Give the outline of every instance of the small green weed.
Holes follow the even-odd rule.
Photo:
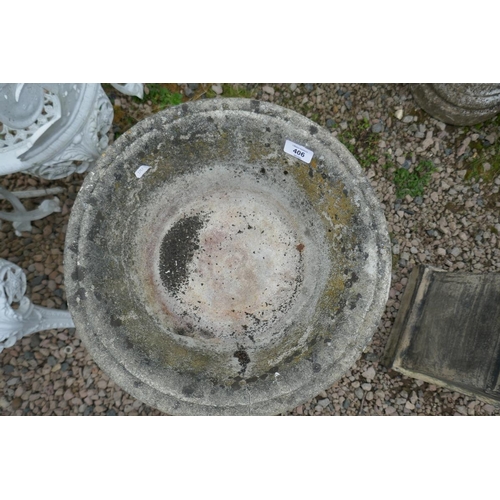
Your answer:
[[[480,178],[486,183],[491,182],[500,172],[500,145],[491,144],[480,138],[469,143],[469,151],[463,155],[464,163],[464,167],[466,170],[465,180],[478,182]],[[456,143],[457,148],[460,145],[471,130],[482,131],[486,135],[486,131],[500,127],[500,114],[491,119],[469,127],[461,127]],[[484,164],[489,164],[490,167],[484,168]]]
[[[386,170],[390,170],[389,169],[394,167],[394,164],[392,155],[388,153],[385,153],[386,161],[382,168]]]
[[[358,128],[361,130],[366,130],[370,128],[370,123],[368,119],[364,117],[362,121],[358,123]]]
[[[250,98],[254,97],[254,91],[246,89],[245,87],[237,84],[236,85],[226,84],[222,84],[223,91],[221,95],[222,97],[237,98]],[[206,92],[206,97],[213,98],[218,95],[210,88]]]
[[[374,153],[375,152],[371,149],[367,149],[369,150],[365,150],[360,158],[360,163],[363,168],[367,168],[371,166],[373,164],[377,162],[378,158]]]
[[[182,101],[182,94],[175,92],[170,91],[164,84],[149,83],[147,85],[149,90],[149,94],[145,97],[143,101],[138,99],[138,102],[143,102],[144,100],[148,100],[152,102],[153,108],[154,111],[158,111],[167,107],[168,106],[179,105]]]
[[[397,198],[402,198],[407,195],[414,197],[423,195],[424,189],[428,184],[431,178],[432,173],[436,171],[435,167],[432,161],[428,160],[421,160],[412,172],[403,168],[398,168],[394,174],[394,181],[396,188],[396,194]]]
[[[352,133],[349,129],[345,129],[347,130],[343,131],[337,135],[337,139],[354,155],[355,151],[355,146],[351,142],[351,141],[354,137]]]
[[[467,171],[465,177],[466,180],[473,180],[477,181],[481,178],[487,183],[492,181],[500,172],[500,148],[497,148],[487,154],[480,154],[469,159],[467,163]],[[485,170],[484,165],[488,162],[490,166],[488,170]]]
[[[356,158],[363,168],[367,168],[369,167],[378,160],[377,151],[376,147],[379,139],[376,134],[375,134],[370,131],[370,123],[368,119],[364,118],[360,121],[357,121],[354,125],[350,125],[347,129],[339,133],[337,137]]]
[[[500,146],[495,146],[478,140],[470,143],[471,154],[466,160],[465,166],[467,171],[464,179],[477,181],[481,178],[486,183],[491,182],[500,172]],[[500,115],[491,121],[495,124],[500,125]],[[485,164],[489,164],[487,171],[484,167]]]

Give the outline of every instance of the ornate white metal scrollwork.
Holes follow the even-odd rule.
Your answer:
[[[61,178],[75,172],[82,173],[98,158],[108,145],[108,134],[113,118],[113,108],[100,84],[65,83],[47,84],[24,84],[0,84],[0,175],[21,171],[37,176],[49,179]],[[142,96],[143,88],[142,84],[112,84],[120,91],[128,95]]]
[[[69,311],[50,309],[32,304],[28,298],[24,297],[26,290],[26,276],[20,267],[4,259],[0,259],[0,353],[4,348],[11,347],[18,340],[29,334],[43,330],[62,328],[73,328],[74,324]],[[17,304],[17,309],[11,306]]]
[[[3,100],[0,99],[0,121],[4,124],[0,137],[0,173],[4,174],[21,171],[37,176],[50,179],[62,178],[75,172],[81,173],[86,170],[91,162],[95,161],[108,145],[107,132],[111,126],[113,115],[112,107],[100,84],[39,84],[40,93],[24,91],[33,87],[22,84],[7,84],[0,90]],[[38,114],[25,112],[23,108],[40,110]],[[33,106],[33,99],[44,102],[41,107],[38,102]]]
[[[61,83],[49,84],[33,84],[16,83],[12,84],[0,84],[0,176],[20,171],[48,179],[58,179],[74,173],[83,173],[101,155],[108,145],[108,134],[113,118],[113,108],[100,84],[65,84]],[[28,212],[14,195],[1,191],[13,206],[14,212],[0,212],[0,219],[12,221],[17,236],[22,231],[31,231],[30,221],[39,219],[55,211],[60,211],[58,199],[44,201],[36,210]],[[143,92],[143,84],[111,84],[118,90],[128,95],[135,95],[142,98]]]

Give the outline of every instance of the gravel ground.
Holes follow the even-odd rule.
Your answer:
[[[392,242],[393,270],[390,296],[378,329],[359,360],[340,381],[285,415],[499,415],[500,409],[471,397],[401,375],[382,366],[379,362],[413,266],[420,263],[429,264],[447,271],[500,272],[500,118],[472,127],[452,127],[431,118],[415,104],[408,85],[398,84],[223,84],[169,84],[168,89],[183,93],[182,100],[242,95],[270,101],[301,113],[327,128],[348,146],[361,164],[384,209]],[[140,402],[116,386],[92,360],[74,329],[41,332],[27,337],[0,353],[0,415],[163,415],[159,411]],[[63,269],[64,240],[70,211],[85,175],[73,175],[63,180],[47,181],[20,174],[13,174],[0,178],[1,185],[12,191],[32,188],[61,186],[65,190],[60,196],[62,211],[33,223],[33,232],[16,237],[10,223],[3,222],[0,232],[0,257],[20,265],[27,275],[28,287],[27,296],[37,305],[66,309]],[[115,121],[109,139],[163,106],[158,97],[141,102],[105,87],[115,107]],[[34,208],[42,199],[23,200],[27,209]],[[0,209],[10,210],[10,205],[0,201]]]

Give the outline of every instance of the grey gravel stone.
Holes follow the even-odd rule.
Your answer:
[[[94,407],[92,404],[91,406],[87,406],[84,411],[83,415],[86,416],[87,416],[93,413],[94,409]]]
[[[30,346],[31,348],[35,348],[39,346],[41,341],[40,338],[40,336],[38,332],[34,332],[30,337]]]
[[[222,86],[217,84],[218,85],[212,85],[212,87],[211,87],[214,92],[219,95],[223,93],[223,89]]]
[[[373,367],[369,367],[366,371],[362,373],[362,376],[367,379],[370,380],[374,379],[376,375],[375,369]]]
[[[383,132],[384,128],[384,127],[383,123],[379,122],[375,124],[373,124],[371,129],[373,133],[379,133]]]
[[[9,364],[5,366],[4,365],[3,370],[4,374],[10,374],[14,372],[15,370],[14,366],[13,366]]]
[[[47,279],[47,277],[46,275],[42,275],[34,278],[30,281],[30,285],[34,287],[35,286],[40,285],[43,280]]]
[[[490,404],[485,404],[487,405],[484,405],[483,409],[488,415],[492,414],[495,410],[495,407]]]

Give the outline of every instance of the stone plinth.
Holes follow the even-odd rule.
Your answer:
[[[66,241],[65,267],[68,302],[77,330],[95,360],[117,384],[141,400],[169,414],[204,415],[276,414],[297,406],[333,384],[357,360],[376,328],[386,303],[390,281],[390,247],[384,216],[365,176],[354,158],[330,133],[299,114],[271,104],[245,99],[216,99],[183,104],[143,120],[116,141],[87,176],[73,208]],[[287,139],[314,152],[309,164],[283,150]],[[142,164],[150,167],[140,178],[135,174]]]
[[[475,274],[462,272],[452,273],[424,266],[416,266],[412,272],[392,331],[387,344],[383,361],[385,365],[406,375],[461,392],[500,406],[500,273]]]

